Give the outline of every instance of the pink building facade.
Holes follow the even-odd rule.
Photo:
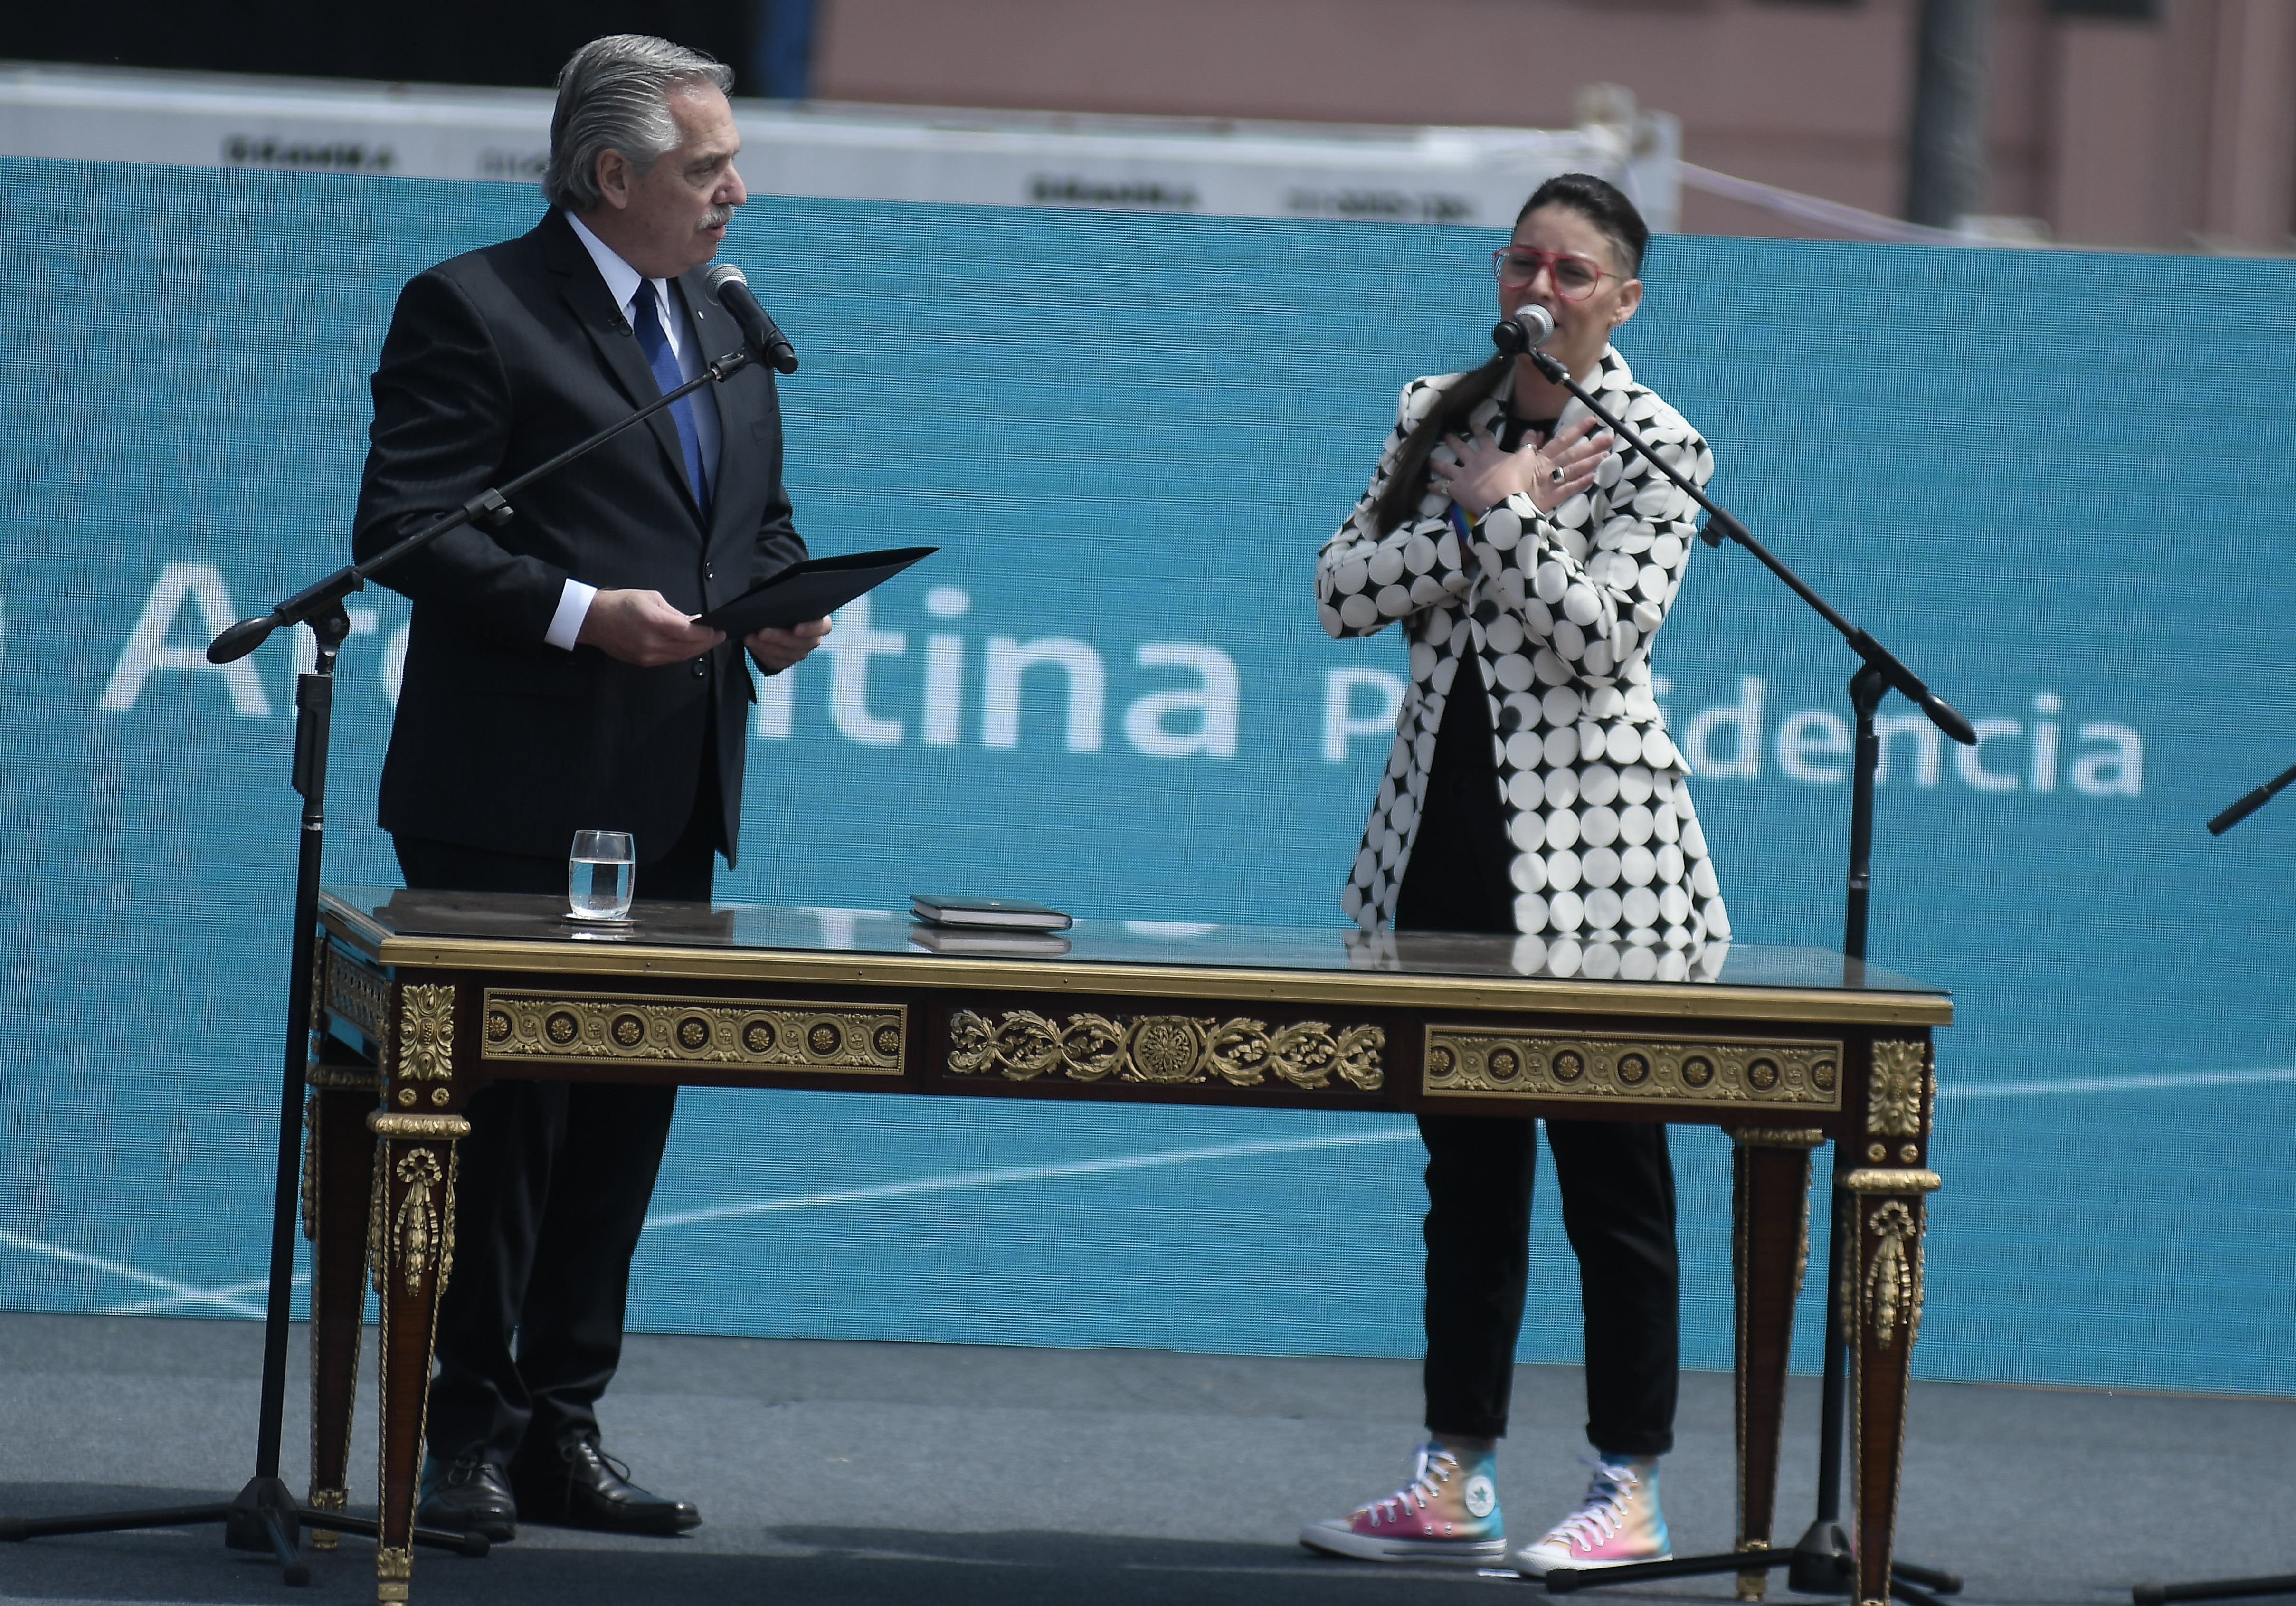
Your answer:
[[[821,0],[812,92],[824,100],[1409,124],[1570,126],[1580,86],[1611,81],[1682,120],[1685,161],[1889,215],[1902,210],[1915,0]],[[2296,223],[2296,0],[2153,0],[2151,17],[2067,15],[2065,0],[1994,0],[1990,214],[2038,219],[2059,242],[2176,250],[2287,251]],[[1751,207],[1685,189],[1683,227],[1694,233],[1817,234]]]

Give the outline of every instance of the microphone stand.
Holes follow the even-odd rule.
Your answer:
[[[297,678],[298,718],[291,781],[302,803],[291,938],[289,1004],[280,1104],[256,1468],[251,1479],[227,1503],[34,1519],[0,1518],[0,1542],[44,1536],[222,1523],[228,1549],[271,1553],[290,1586],[309,1582],[309,1568],[297,1554],[304,1526],[377,1537],[378,1520],[309,1508],[298,1500],[279,1475],[308,1058],[319,1053],[314,994],[325,788],[336,657],[350,629],[342,598],[365,587],[366,580],[456,529],[480,523],[499,528],[513,515],[508,499],[708,384],[721,383],[753,360],[743,348],[709,362],[701,374],[498,488],[489,488],[366,561],[346,566],[275,605],[267,613],[239,621],[220,633],[206,650],[209,661],[220,665],[244,658],[280,627],[309,624],[318,643],[314,668]],[[490,1547],[485,1536],[414,1528],[414,1542],[482,1558]]]
[[[1846,619],[1628,424],[1612,414],[1571,376],[1565,364],[1536,346],[1519,324],[1508,318],[1493,332],[1501,350],[1528,356],[1549,381],[1562,386],[1617,437],[1640,454],[1710,516],[1701,537],[1718,548],[1726,537],[1748,551],[1841,636],[1862,662],[1848,684],[1856,720],[1851,825],[1843,944],[1844,986],[1863,986],[1867,949],[1874,783],[1881,757],[1875,711],[1892,689],[1918,705],[1941,732],[1960,744],[1974,746],[1977,737],[1967,721],[1872,635]],[[1816,1519],[1792,1550],[1739,1552],[1589,1569],[1557,1569],[1544,1576],[1547,1590],[1556,1594],[1653,1579],[1756,1571],[1788,1565],[1788,1587],[1797,1593],[1831,1596],[1851,1592],[1855,1554],[1840,1523],[1843,1432],[1847,1399],[1847,1342],[1840,1296],[1847,1197],[1837,1166],[1831,1203]],[[1892,1561],[1890,1593],[1911,1606],[1939,1606],[1929,1591],[1950,1595],[1963,1587],[1956,1574]]]
[[[2139,1583],[2131,1588],[2133,1606],[2168,1606],[2171,1603],[2296,1594],[2296,1574],[2169,1584]],[[2270,781],[2249,792],[2207,822],[2209,833],[2220,836],[2264,806],[2296,780],[2296,766],[2292,766]]]

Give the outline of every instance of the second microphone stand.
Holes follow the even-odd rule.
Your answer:
[[[2296,1594],[2296,1574],[2174,1583],[2139,1583],[2131,1588],[2133,1606],[2171,1606],[2176,1603]],[[2222,835],[2296,782],[2296,766],[2292,766],[2241,798],[2207,822],[2207,830],[2213,836]]]
[[[275,629],[308,623],[318,641],[314,668],[299,676],[291,784],[302,800],[290,951],[289,1005],[281,1094],[255,1474],[234,1499],[193,1505],[31,1519],[0,1519],[0,1542],[44,1536],[221,1523],[228,1548],[271,1553],[290,1586],[308,1583],[310,1569],[299,1554],[302,1528],[380,1536],[384,1520],[312,1508],[297,1499],[279,1474],[308,1061],[317,1050],[314,991],[325,791],[336,656],[350,628],[342,600],[378,573],[461,527],[480,523],[499,528],[512,516],[509,498],[706,385],[722,382],[753,360],[746,348],[710,361],[698,376],[498,488],[490,488],[365,562],[345,566],[258,615],[232,625],[215,638],[205,654],[212,664],[232,663],[255,651]],[[412,1528],[412,1541],[483,1557],[489,1548],[484,1536]]]
[[[1571,376],[1565,364],[1537,346],[1514,320],[1505,320],[1493,332],[1502,352],[1528,356],[1550,381],[1562,385],[1617,437],[1646,460],[1710,515],[1702,537],[1716,547],[1726,537],[1747,550],[1845,640],[1862,662],[1848,684],[1856,722],[1851,825],[1842,953],[1846,987],[1864,985],[1870,902],[1874,785],[1879,766],[1878,707],[1893,689],[1918,705],[1939,730],[1959,744],[1975,746],[1977,738],[1969,723],[1866,631],[1853,625],[1627,423],[1611,414]],[[1847,1391],[1847,1347],[1841,1297],[1846,1195],[1837,1167],[1831,1200],[1816,1518],[1792,1550],[1737,1552],[1595,1569],[1557,1569],[1544,1576],[1548,1592],[1558,1593],[1672,1577],[1753,1572],[1783,1565],[1789,1567],[1788,1587],[1798,1593],[1831,1596],[1851,1593],[1855,1553],[1840,1523]],[[1940,1606],[1928,1591],[1955,1594],[1963,1586],[1957,1575],[1906,1562],[1892,1561],[1890,1593],[1911,1606]]]

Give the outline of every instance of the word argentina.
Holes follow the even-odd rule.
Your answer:
[[[1109,744],[1110,665],[1098,648],[1078,637],[988,635],[973,651],[963,635],[932,629],[915,643],[922,663],[921,695],[898,700],[871,680],[879,661],[912,659],[912,632],[877,627],[866,595],[840,610],[818,661],[761,681],[752,734],[769,741],[796,736],[799,688],[825,684],[828,725],[836,734],[858,745],[1019,748],[1027,713],[1032,742],[1053,741],[1074,753],[1099,753]],[[107,680],[98,705],[111,713],[131,711],[156,683],[212,686],[242,717],[264,718],[293,711],[292,696],[273,696],[258,667],[263,654],[217,667],[205,660],[204,644],[241,614],[218,567],[204,561],[165,564]],[[1238,744],[1242,680],[1234,659],[1218,647],[1197,642],[1139,643],[1130,658],[1149,684],[1124,703],[1117,726],[1128,747],[1152,758],[1234,758]],[[346,604],[353,644],[380,637],[380,691],[395,706],[406,649],[408,627],[385,627],[385,611],[404,620],[405,602],[385,594]],[[971,610],[972,596],[961,587],[941,585],[924,597],[924,610],[936,620],[955,621]],[[288,638],[296,670],[308,668],[314,652],[309,632],[299,629]],[[345,653],[345,674],[357,674],[356,655]]]

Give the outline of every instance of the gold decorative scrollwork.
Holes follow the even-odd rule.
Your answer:
[[[1924,1194],[1938,1191],[1942,1185],[1942,1178],[1932,1170],[1916,1168],[1901,1170],[1860,1168],[1843,1176],[1841,1184],[1847,1191],[1858,1194]]]
[[[381,1547],[376,1553],[377,1600],[379,1604],[406,1602],[408,1598],[413,1563],[411,1547]]]
[[[455,1250],[456,1185],[459,1168],[459,1151],[450,1149],[447,1162],[444,1207],[440,1223],[440,1237],[437,1291],[442,1297],[453,1274]]]
[[[1054,1072],[1072,1081],[1095,1082],[1109,1078],[1169,1086],[1220,1081],[1238,1088],[1267,1086],[1270,1073],[1292,1086],[1310,1091],[1330,1087],[1334,1078],[1367,1093],[1383,1086],[1384,1029],[1367,1024],[1335,1029],[1322,1021],[1300,1021],[1272,1029],[1262,1021],[1242,1018],[1224,1020],[1177,1015],[1110,1016],[1077,1012],[1058,1023],[1029,1011],[1005,1011],[994,1022],[969,1009],[950,1014],[948,1068],[955,1075],[999,1074],[1010,1080],[1029,1080]]]
[[[1768,1573],[1767,1569],[1742,1571],[1736,1575],[1735,1598],[1742,1602],[1759,1602],[1765,1600]],[[1763,1539],[1742,1539],[1734,1545],[1735,1552],[1742,1553],[1766,1553],[1771,1549],[1769,1541]]]
[[[1006,1015],[996,1032],[996,1052],[1013,1079],[1030,1079],[1051,1069],[1060,1059],[1059,1035],[1048,1020],[1032,1012],[1020,1012]]]
[[[1826,1134],[1821,1128],[1784,1128],[1750,1127],[1732,1129],[1732,1136],[1740,1146],[1804,1149],[1814,1149],[1826,1142]]]
[[[484,994],[480,1055],[486,1061],[618,1061],[899,1077],[906,1037],[906,1007],[900,1004],[751,1003],[741,999],[671,996],[568,997],[490,988]]]
[[[342,1488],[310,1488],[306,1504],[313,1512],[347,1512],[347,1490]],[[315,1527],[305,1529],[306,1542],[313,1551],[332,1551],[339,1548],[339,1536],[335,1530]]]
[[[407,1081],[444,1081],[452,1079],[455,990],[452,985],[409,984],[402,988],[399,1031],[396,1064],[397,1077]]]
[[[388,1175],[385,1163],[388,1154],[388,1143],[378,1134],[375,1161],[373,1169],[369,1208],[366,1253],[367,1277],[374,1292],[381,1296],[385,1291],[386,1278],[383,1224],[387,1200]]]
[[[1804,1288],[1809,1259],[1810,1240],[1810,1214],[1805,1194],[1803,1208],[1800,1213],[1800,1222],[1793,1281],[1793,1296],[1798,1299]]]
[[[1907,1318],[1910,1345],[1918,1317],[1921,1266],[1918,1230],[1912,1208],[1900,1199],[1884,1201],[1867,1221],[1868,1230],[1881,1240],[1864,1282],[1867,1319],[1877,1343],[1885,1350],[1892,1347],[1900,1316]]]
[[[1357,1026],[1341,1030],[1338,1037],[1337,1069],[1341,1078],[1364,1092],[1378,1091],[1383,1085],[1384,1077],[1380,1057],[1387,1043],[1384,1028],[1374,1026]]]
[[[1319,1022],[1303,1022],[1279,1029],[1269,1039],[1269,1060],[1276,1074],[1294,1086],[1311,1089],[1324,1086],[1334,1074],[1344,1082],[1363,1091],[1375,1091],[1383,1086],[1384,1077],[1380,1057],[1386,1040],[1384,1029],[1375,1026],[1357,1026],[1333,1029]]]
[[[1430,1096],[1568,1099],[1598,1102],[1689,1102],[1820,1110],[1840,1108],[1840,1042],[1704,1038],[1697,1040],[1505,1031],[1431,1024],[1426,1028],[1423,1090]]]
[[[299,1189],[302,1230],[307,1240],[316,1241],[318,1235],[319,1095],[314,1091],[307,1095],[304,1115],[303,1147]]]
[[[365,1121],[369,1130],[381,1137],[406,1139],[438,1139],[456,1140],[470,1135],[470,1121],[463,1116],[451,1114],[406,1114],[380,1110],[369,1113]]]
[[[1926,1068],[1924,1046],[1920,1041],[1876,1041],[1873,1045],[1873,1067],[1866,1125],[1868,1132],[1878,1135],[1918,1136],[1921,1131],[1922,1093]]]
[[[408,1187],[392,1220],[391,1257],[404,1270],[406,1294],[420,1294],[422,1280],[440,1246],[439,1225],[431,1192],[435,1188],[444,1191],[445,1173],[435,1153],[428,1148],[412,1150],[400,1159],[395,1171],[398,1180]]]
[[[321,927],[314,935],[308,1024],[313,1051],[326,1029],[324,1010],[324,990],[330,949],[330,938],[324,929]]]
[[[314,1061],[306,1066],[305,1079],[308,1086],[319,1090],[374,1093],[380,1087],[380,1076],[373,1069],[363,1066]]]
[[[1176,1085],[1204,1079],[1206,1036],[1217,1031],[1234,1052],[1239,1028],[1247,1029],[1255,1023],[1234,1020],[1223,1025],[1181,1016],[1144,1016],[1132,1024],[1128,1040],[1126,1059],[1119,1075],[1126,1080]]]
[[[953,1012],[949,1020],[950,1043],[947,1063],[951,1073],[962,1075],[983,1074],[996,1066],[996,1045],[994,1035],[986,1019],[969,1009]]]
[[[318,959],[321,970],[315,977],[315,989],[323,974],[324,1009],[353,1026],[372,1043],[380,1044],[387,1037],[389,981],[382,972],[323,941]]]
[[[1231,1086],[1244,1087],[1260,1085],[1274,1058],[1271,1040],[1264,1022],[1234,1018],[1209,1032],[1203,1059],[1210,1069]],[[1317,1025],[1306,1028],[1311,1037],[1319,1036],[1328,1042],[1328,1031]],[[1329,1079],[1327,1071],[1301,1086],[1316,1086]],[[1301,1028],[1295,1027],[1291,1030],[1297,1035]]]
[[[1095,1014],[1072,1015],[1059,1035],[1059,1055],[1066,1074],[1074,1080],[1098,1081],[1119,1070],[1123,1063],[1125,1046],[1124,1028],[1117,1023]]]

